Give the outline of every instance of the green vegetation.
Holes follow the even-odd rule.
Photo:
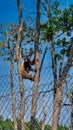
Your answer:
[[[3,118],[4,117],[0,116],[0,130],[14,130],[13,125],[13,121],[12,121],[9,119],[3,120]],[[42,126],[42,122],[39,122],[36,118],[36,130],[41,130]],[[64,126],[60,125],[58,129],[59,130],[68,130],[70,129],[66,126]],[[30,130],[30,122],[26,122],[25,124],[26,126],[26,130]],[[44,130],[51,130],[51,126],[47,124],[46,123],[45,128]],[[18,130],[21,130],[20,124],[20,120],[18,119],[17,118],[18,126]]]
[[[14,130],[13,126],[13,122],[9,119],[7,119],[4,121],[1,115],[0,117],[0,130]]]

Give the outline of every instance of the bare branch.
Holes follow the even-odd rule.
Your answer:
[[[23,9],[27,12],[31,13],[32,14],[37,14],[37,12],[34,12],[28,9],[23,6]],[[45,13],[41,11],[40,10],[40,14],[44,15],[48,17],[49,16]]]
[[[61,77],[62,79],[66,78],[67,74],[69,70],[72,65],[73,59],[73,44],[72,42],[71,48],[67,62],[64,68],[63,69]]]

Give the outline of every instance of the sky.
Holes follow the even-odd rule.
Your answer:
[[[17,6],[15,1],[13,0],[3,0],[1,1],[0,2],[0,23],[8,24],[6,23],[11,22],[13,22],[11,21],[16,22],[18,17],[17,16]]]
[[[16,0],[0,0],[0,23],[4,24],[5,25],[8,23],[12,22],[13,23],[18,23],[18,13]],[[30,13],[29,11],[33,12],[34,11],[36,11],[36,0],[21,0],[22,5],[23,9],[23,19],[26,20],[26,16],[28,15],[29,17]],[[67,3],[68,1],[68,6],[71,4],[73,4],[73,0],[59,0],[60,4],[61,4],[61,8],[63,8],[67,7]],[[0,74],[3,73],[7,72],[6,66],[8,66],[7,63],[2,63],[1,61],[2,61],[0,57],[0,66],[1,69]],[[44,17],[42,14],[41,19],[42,17],[42,22],[43,22],[45,18]],[[35,16],[34,12],[33,14],[32,15],[31,13],[32,17],[36,17]],[[56,0],[50,0],[51,2]]]
[[[18,23],[18,12],[17,7],[16,0],[0,0],[0,23],[5,24],[5,25],[10,22],[14,23]],[[36,10],[35,1],[37,0],[21,0],[21,2],[23,6],[23,8],[27,8],[25,9],[28,10],[32,11],[32,12]],[[8,69],[9,65],[8,63],[3,63],[1,57],[0,60],[0,75],[7,74],[8,73]],[[66,1],[68,1],[68,6],[71,4],[73,4],[73,0],[59,0],[61,4],[61,8],[63,8],[67,7]],[[23,16],[24,20],[26,20],[26,16],[29,15],[29,11],[26,11],[23,9]],[[34,14],[30,14],[34,17],[36,15]],[[42,22],[44,18],[44,17],[43,15],[42,18]],[[53,1],[55,0],[51,0],[49,1]],[[46,80],[45,81],[46,83]]]
[[[0,23],[1,23],[7,24],[9,22],[13,22],[17,23],[18,21],[18,16],[17,7],[16,0],[0,0]],[[31,11],[34,11],[36,9],[35,2],[37,0],[21,0],[21,2],[24,9],[25,7],[26,8]],[[68,1],[68,6],[71,4],[73,4],[73,0],[59,0],[60,3],[62,8],[66,7],[67,3],[66,5],[66,1]],[[25,14],[23,16],[25,20],[26,18],[26,13],[23,8],[23,14]],[[56,1],[54,0],[49,0],[52,1]],[[32,15],[34,15],[33,13]],[[27,13],[28,15],[28,12]]]
[[[1,1],[0,2],[0,23],[2,23],[6,24],[10,22],[12,22],[17,23],[18,21],[18,13],[16,0],[3,0]],[[26,16],[26,11],[25,13],[24,8],[26,8],[30,10],[32,7],[34,11],[35,6],[34,5],[34,0],[26,0],[28,1],[24,0],[26,1],[22,0],[21,1],[23,9],[23,15],[24,13],[23,17],[25,20]],[[30,3],[33,2],[33,5]],[[28,14],[28,11],[27,12]]]

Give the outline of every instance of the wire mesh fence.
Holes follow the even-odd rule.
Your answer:
[[[45,129],[43,130],[51,130],[52,122],[53,112],[54,98],[53,94],[54,96],[53,85],[54,87],[52,71],[51,69],[47,69],[47,71],[45,71],[46,69],[45,67],[42,72],[41,77],[42,77],[39,83],[38,92],[38,97],[36,113],[36,130],[42,130],[42,122],[44,117],[44,113],[45,111],[45,121],[44,119],[45,125]],[[12,96],[10,86],[10,75],[2,75],[4,76],[0,76],[0,130],[14,130],[13,125],[13,121],[12,104]],[[63,91],[63,97],[62,106],[60,114],[59,125],[59,130],[70,130],[71,126],[71,110],[72,106],[71,99],[71,91],[70,86],[72,89],[71,85],[73,81],[73,74],[70,74],[66,80],[66,84]],[[29,130],[30,128],[30,119],[31,115],[32,99],[32,95],[34,83],[33,82],[28,80],[24,80],[25,94],[25,108],[24,119],[26,123],[25,122],[26,128],[26,130]],[[20,103],[21,105],[20,98],[20,90],[18,76],[17,74],[14,74],[14,79],[13,84],[14,82],[14,88],[16,96],[16,110],[18,125],[18,130],[21,130],[20,123]],[[43,102],[44,103],[44,112],[43,110]]]

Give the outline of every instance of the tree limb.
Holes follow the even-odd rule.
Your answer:
[[[69,70],[72,65],[73,59],[73,43],[72,43],[69,55],[67,62],[63,69],[61,77],[63,81],[64,78],[65,79]]]

